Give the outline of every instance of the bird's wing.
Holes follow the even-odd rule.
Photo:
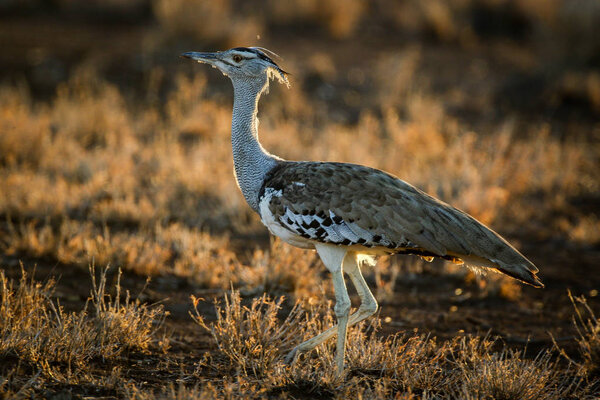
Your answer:
[[[481,259],[481,266],[494,268],[532,284],[538,282],[534,275],[538,269],[499,235],[467,214],[429,195],[409,184],[383,171],[354,164],[309,162],[281,162],[269,174],[262,189],[262,195],[268,194],[268,208],[273,217],[284,228],[308,239],[345,245],[361,245],[367,247],[384,247],[393,252],[411,252],[444,257],[455,256],[471,263]]]

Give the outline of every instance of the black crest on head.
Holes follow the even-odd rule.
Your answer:
[[[278,65],[266,54],[261,49],[253,47],[247,48],[249,47],[237,47],[232,49],[232,50],[249,52],[257,55],[258,57],[275,65]]]
[[[248,52],[254,54],[259,58],[270,63],[273,67],[278,73],[274,75],[280,82],[285,83],[289,88],[289,83],[287,79],[288,73],[279,67],[267,53],[271,54],[277,57],[279,57],[277,54],[267,49],[259,47],[238,47],[230,49],[233,50],[243,52]]]

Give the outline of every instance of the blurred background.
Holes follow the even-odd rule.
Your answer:
[[[170,296],[166,306],[176,319],[188,320],[188,294],[200,290],[228,290],[231,282],[247,294],[269,293],[319,301],[332,287],[313,255],[270,241],[265,228],[246,205],[233,180],[229,138],[232,96],[231,83],[215,70],[178,58],[182,52],[220,50],[235,46],[263,46],[281,55],[276,61],[291,74],[291,89],[271,83],[271,93],[260,102],[261,139],[268,150],[285,158],[355,162],[381,168],[466,211],[503,234],[539,266],[546,289],[537,291],[496,276],[478,277],[465,269],[403,257],[380,262],[367,276],[395,329],[418,326],[450,337],[460,330],[474,332],[490,326],[524,337],[571,329],[572,307],[565,290],[596,298],[600,285],[600,3],[594,0],[351,0],[204,1],[200,0],[0,0],[0,262],[16,277],[19,263],[38,266],[38,275],[63,274],[57,294],[67,304],[86,300],[89,289],[80,285],[90,263],[123,267],[130,286],[143,285],[145,275],[156,277],[149,296],[156,301]]]
[[[383,105],[405,106],[406,92],[416,90],[433,94],[442,99],[445,111],[471,125],[526,115],[529,121],[559,122],[564,134],[580,130],[600,113],[600,5],[594,0],[520,0],[384,1],[294,0],[278,1],[122,0],[118,1],[36,0],[1,0],[0,71],[3,82],[25,83],[36,99],[50,99],[59,84],[66,81],[82,68],[90,68],[128,95],[141,95],[152,81],[157,95],[162,95],[180,73],[192,70],[176,56],[186,50],[215,50],[244,45],[256,45],[273,49],[283,57],[281,61],[292,73],[296,91],[301,91],[310,101],[336,122],[356,123],[361,113],[380,110]],[[224,82],[214,74],[207,74],[211,81]]]

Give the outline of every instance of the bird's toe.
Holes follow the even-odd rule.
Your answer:
[[[284,359],[284,362],[289,365],[290,365],[295,361],[296,357],[299,352],[299,348],[297,347],[296,347],[290,351],[286,356]]]

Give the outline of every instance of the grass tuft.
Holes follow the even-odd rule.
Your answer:
[[[192,317],[197,324],[211,333],[217,344],[219,349],[226,357],[228,369],[241,371],[245,374],[251,373],[256,376],[264,376],[272,373],[273,369],[280,366],[283,352],[292,348],[294,343],[301,332],[303,319],[298,304],[294,306],[282,324],[278,318],[284,299],[272,300],[265,295],[252,301],[249,307],[243,305],[239,291],[232,291],[230,295],[225,296],[223,305],[216,303],[217,318],[216,322],[207,324],[198,310],[197,305],[200,300],[192,296],[192,300],[194,307]]]
[[[581,355],[584,361],[584,367],[588,375],[593,378],[600,378],[600,321],[595,314],[583,296],[574,298],[570,295],[571,300],[583,306],[585,312],[581,312],[576,306],[576,314],[574,321],[579,337],[577,341],[579,345]]]
[[[124,299],[121,298],[120,271],[115,286],[116,294],[113,299],[107,293],[107,268],[100,275],[100,279],[96,281],[94,268],[90,269],[93,286],[91,293],[92,313],[88,312],[88,302],[80,312],[66,312],[58,300],[53,300],[55,281],[51,279],[44,284],[32,280],[22,266],[20,281],[16,282],[6,277],[4,271],[0,272],[0,358],[8,359],[13,358],[29,364],[34,368],[44,370],[51,373],[53,364],[65,365],[70,372],[74,368],[84,368],[91,359],[114,360],[128,350],[142,351],[147,350],[156,332],[167,314],[161,306],[149,306],[131,298],[128,291]]]
[[[459,360],[458,365],[459,370],[457,380],[457,397],[468,399],[533,400],[542,398],[547,399],[561,399],[573,389],[571,381],[561,381],[561,375],[551,353],[547,352],[540,353],[533,360],[523,359],[520,352],[505,349],[499,352],[491,354],[479,353],[474,360]]]
[[[574,296],[569,290],[568,294],[575,311],[573,318],[573,324],[577,333],[577,339],[579,354],[579,358],[582,362],[575,361],[567,355],[564,349],[561,349],[555,341],[555,346],[565,358],[580,368],[587,377],[593,380],[597,380],[597,383],[600,389],[600,319],[598,319],[584,296]]]

